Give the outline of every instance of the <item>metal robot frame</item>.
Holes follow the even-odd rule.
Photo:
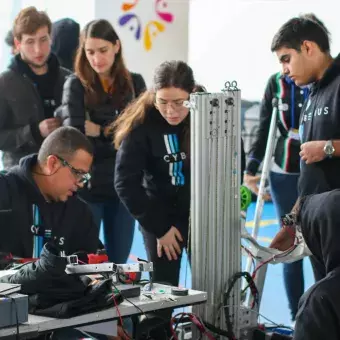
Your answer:
[[[236,82],[226,82],[225,89],[218,93],[200,93],[192,94],[188,103],[191,110],[191,198],[190,246],[193,288],[208,292],[207,304],[194,307],[193,311],[207,323],[228,333],[223,339],[252,339],[252,332],[258,325],[258,315],[261,295],[265,278],[266,263],[292,262],[309,254],[302,237],[301,233],[297,232],[294,246],[285,252],[260,246],[256,240],[258,225],[254,228],[253,237],[245,230],[245,220],[241,218],[240,200],[241,172],[241,93]],[[241,280],[233,280],[233,287],[230,286],[232,278],[242,271],[241,259],[242,247],[256,262],[256,268],[262,267],[254,278],[259,295],[256,307],[252,308],[255,299],[251,296],[246,302],[241,300]],[[264,176],[268,172],[273,142],[267,142]],[[275,139],[277,107],[274,107],[270,139]],[[256,219],[258,224],[261,218],[263,202],[259,201]],[[260,192],[264,189],[264,177],[260,186]],[[241,245],[242,239],[246,245]],[[193,329],[193,336],[197,335]]]

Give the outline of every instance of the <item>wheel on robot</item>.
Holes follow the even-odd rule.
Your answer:
[[[242,184],[240,188],[241,206],[241,211],[246,211],[250,204],[251,204],[252,200],[252,195],[250,189],[243,185]]]

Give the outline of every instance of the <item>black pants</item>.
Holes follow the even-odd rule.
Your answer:
[[[181,262],[182,254],[178,255],[178,259],[169,261],[163,251],[163,255],[160,259],[157,254],[157,239],[155,235],[151,233],[140,227],[144,240],[148,261],[153,262],[153,266],[154,270],[152,276],[153,274],[153,280],[154,282],[166,284],[174,286],[178,286],[179,282],[180,266]],[[187,248],[187,240],[188,232],[189,231],[185,230],[181,232],[184,241],[180,243],[181,249]]]

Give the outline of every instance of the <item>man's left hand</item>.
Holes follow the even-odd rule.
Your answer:
[[[324,150],[325,145],[327,141],[308,141],[310,142],[303,143],[301,146],[301,150],[299,154],[302,160],[304,160],[306,164],[309,164],[321,161],[326,157]]]

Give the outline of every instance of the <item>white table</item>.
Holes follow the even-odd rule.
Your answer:
[[[174,296],[170,294],[170,287],[168,286],[154,284],[153,290],[154,294],[152,300],[142,295],[140,297],[128,299],[138,307],[138,309],[125,299],[118,307],[121,315],[123,317],[141,314],[139,308],[144,312],[149,312],[162,309],[171,308],[176,308],[191,305],[203,303],[207,300],[207,293],[193,290],[189,290],[189,295],[185,296]],[[119,318],[116,307],[113,307],[108,309],[67,319],[59,319],[37,316],[33,315],[29,315],[28,322],[20,325],[19,330],[20,336],[24,338],[34,337],[40,334],[63,328],[70,327],[75,328],[90,324],[96,324],[101,323]],[[16,327],[7,327],[5,328],[0,328],[0,338],[16,335]],[[176,301],[168,300],[169,296]]]

